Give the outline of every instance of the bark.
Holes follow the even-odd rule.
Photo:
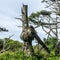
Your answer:
[[[28,21],[28,16],[27,11],[28,13],[27,9],[27,5],[23,5],[22,12],[22,31],[21,36],[20,36],[23,41],[24,41],[24,44],[23,51],[27,52],[26,53],[27,56],[29,54],[30,55],[34,54],[34,51],[32,47],[32,43],[33,37],[31,35],[31,29],[29,28]]]

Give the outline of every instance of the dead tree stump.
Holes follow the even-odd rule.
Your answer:
[[[26,55],[29,54],[29,55],[34,53],[32,46],[32,41],[34,38],[33,33],[32,35],[32,30],[29,26],[28,23],[28,19],[27,14],[28,16],[27,11],[27,5],[23,5],[22,12],[22,31],[21,36],[20,36],[23,41],[24,41],[24,45],[23,49],[26,53]]]
[[[40,38],[37,34],[33,26],[29,26],[28,21],[27,6],[28,5],[23,5],[22,12],[22,32],[20,38],[21,36],[21,38],[24,42],[24,48],[23,49],[28,53],[25,55],[29,54],[28,52],[30,49],[30,54],[32,55],[34,55],[34,51],[32,45],[32,40],[34,40],[34,37],[38,42],[39,43],[44,47],[42,48],[46,48],[45,49],[49,54],[50,52],[46,45],[42,42]]]

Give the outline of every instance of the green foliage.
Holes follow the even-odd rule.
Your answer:
[[[19,52],[15,52],[7,51],[9,52],[5,52],[1,54],[0,55],[0,60],[17,60],[21,59],[22,60],[23,56],[22,54],[24,53]]]
[[[44,15],[50,15],[52,13],[49,11],[43,10],[39,12],[41,13],[39,14]]]
[[[49,55],[44,56],[46,54],[46,52],[42,51],[44,53],[41,55],[43,57],[40,58],[36,56],[27,56],[23,52],[19,51],[18,52],[11,52],[11,51],[7,51],[3,53],[0,53],[0,60],[59,60],[60,59],[60,56],[56,56],[54,55],[52,56],[52,55],[49,56]],[[44,54],[44,55],[43,54]]]
[[[50,50],[53,50],[54,49],[56,45],[58,40],[56,39],[58,38],[53,37],[49,37],[51,38],[48,38],[46,42],[45,42],[47,46],[48,46]]]
[[[38,59],[34,56],[25,56],[25,54],[24,53],[20,51],[16,52],[6,51],[8,52],[1,53],[0,56],[0,60],[36,60]]]
[[[57,39],[54,37],[49,37],[51,38],[47,38],[49,39],[45,41],[45,43],[51,51],[51,53],[49,54],[40,46],[42,45],[38,45],[34,46],[35,55],[31,56],[26,56],[26,55],[21,49],[23,45],[21,42],[15,41],[11,39],[7,39],[6,37],[5,41],[6,39],[6,45],[5,49],[7,49],[9,46],[9,49],[8,50],[3,52],[4,53],[0,53],[0,60],[59,60],[60,59],[60,55],[56,56],[58,55],[55,55],[55,46],[57,42]],[[2,39],[0,39],[0,44],[2,44]],[[39,49],[41,50],[38,50]]]
[[[28,17],[31,18],[35,18],[40,16],[40,12],[36,12],[38,13],[33,13]]]
[[[5,38],[5,50],[17,51],[21,49],[23,45],[24,44],[18,41],[15,41],[11,39]],[[2,50],[3,46],[3,42],[1,38],[0,40],[0,50]]]
[[[44,22],[40,22],[42,21],[38,19],[42,17],[39,16],[43,15],[41,16],[50,16],[51,12],[50,11],[42,10],[43,11],[39,11],[35,13],[32,13],[28,18],[29,21],[36,25],[40,25],[47,24]]]
[[[31,18],[35,18],[40,16],[41,15],[48,15],[48,16],[52,13],[49,11],[43,10],[35,13],[33,13],[28,17]]]

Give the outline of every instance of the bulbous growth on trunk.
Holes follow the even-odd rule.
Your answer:
[[[28,27],[22,31],[20,38],[24,41],[30,42],[29,41],[31,42],[34,38],[34,34],[35,32],[33,28],[32,27],[31,25],[30,27]]]

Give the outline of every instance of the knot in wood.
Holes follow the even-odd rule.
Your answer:
[[[24,29],[21,34],[21,36],[20,36],[23,41],[27,41],[28,42],[33,40],[34,38],[34,29],[30,27],[29,27],[25,29]]]

